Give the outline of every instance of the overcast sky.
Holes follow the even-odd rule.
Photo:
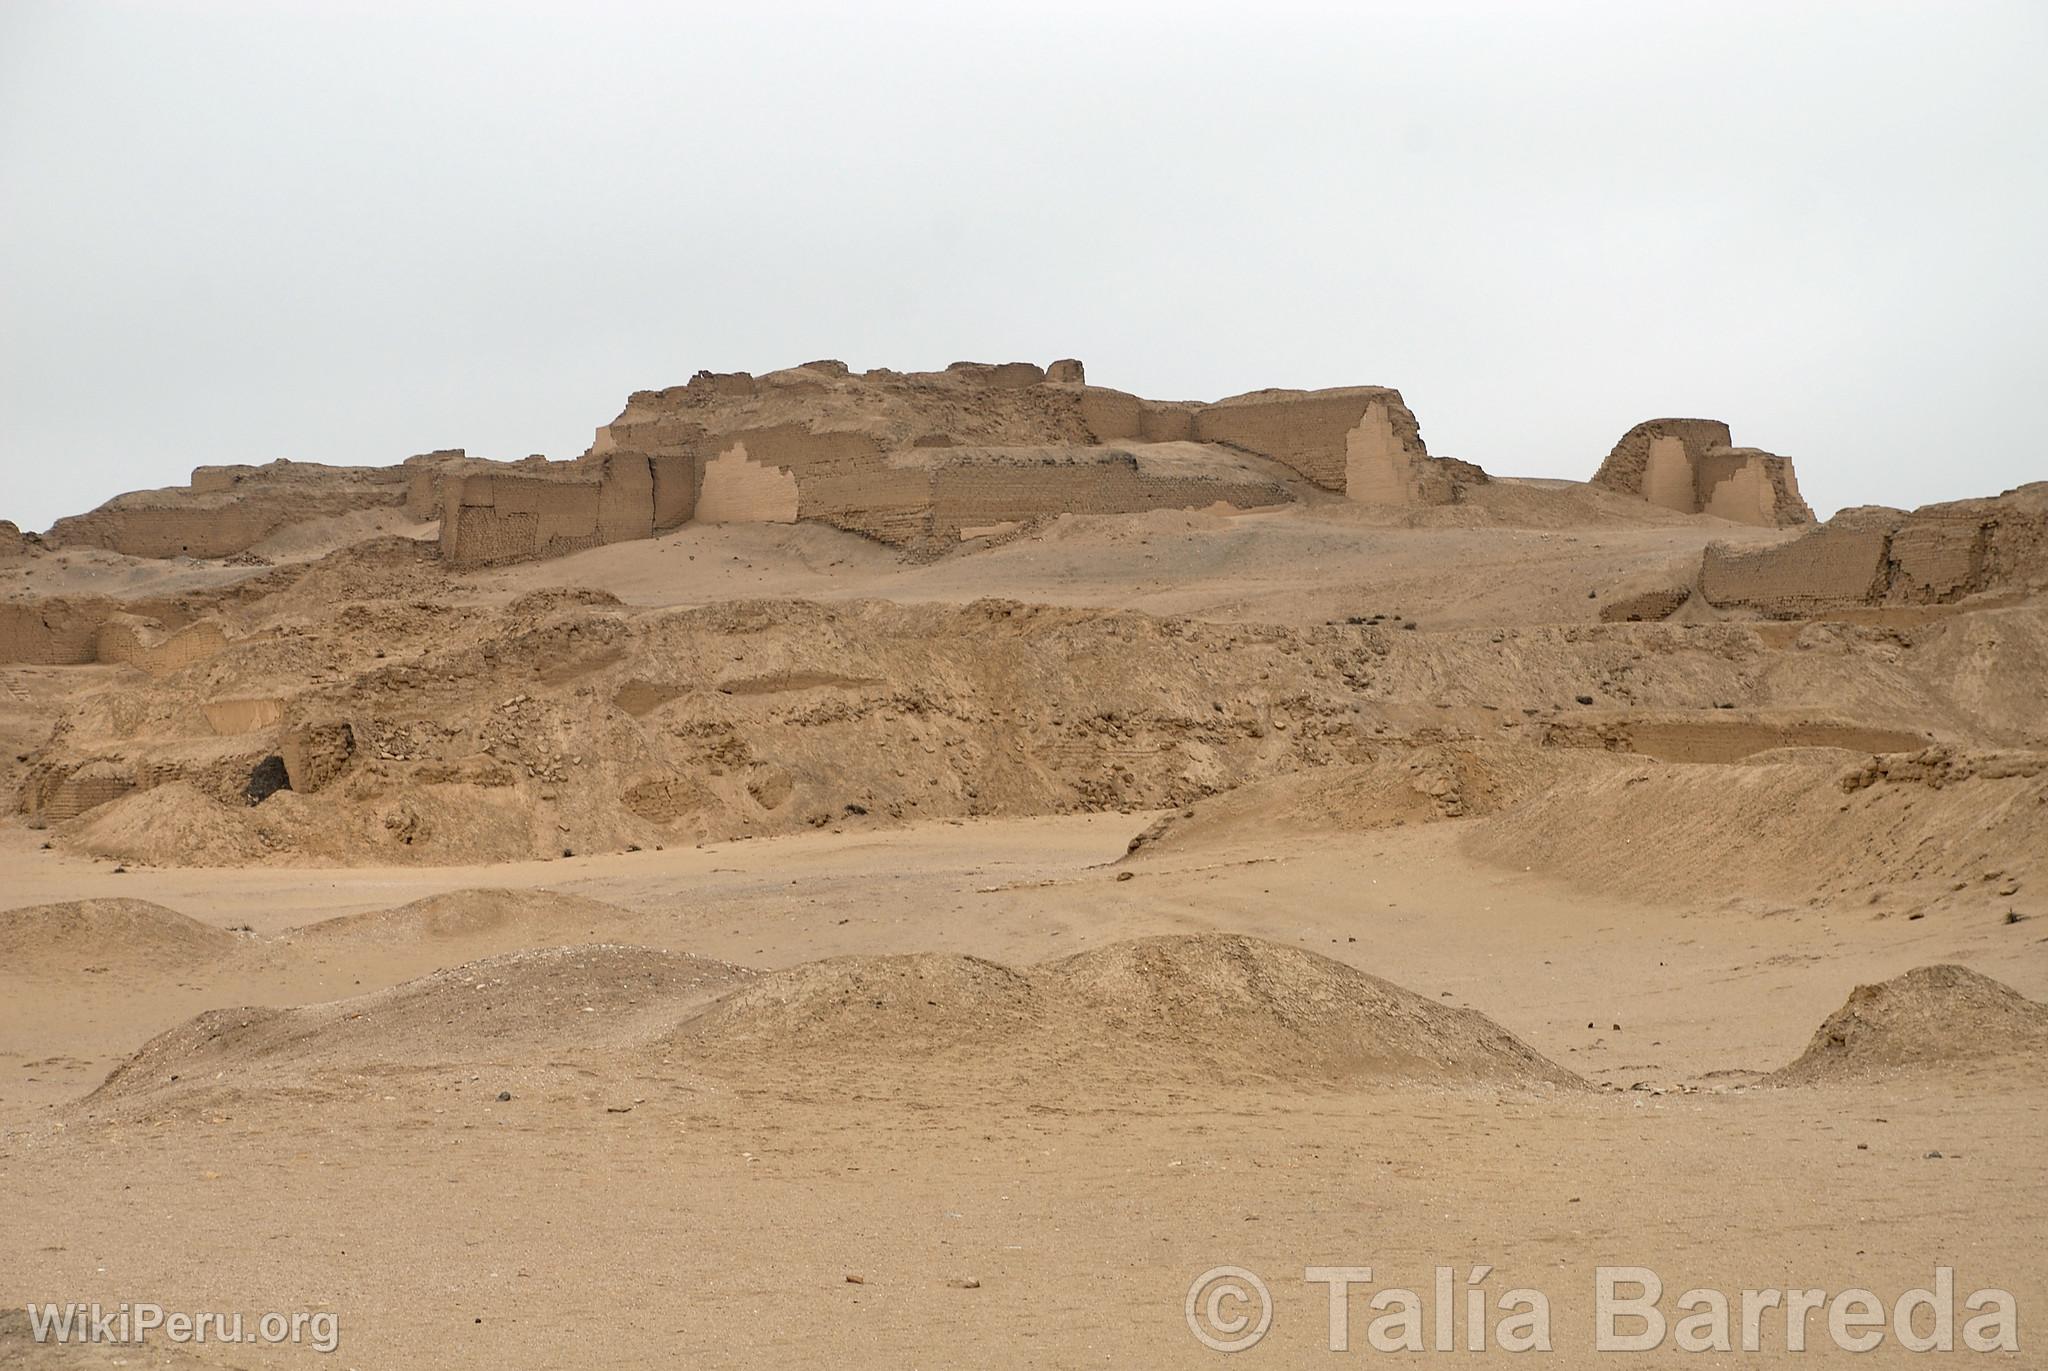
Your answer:
[[[0,515],[36,529],[125,489],[180,483],[194,464],[294,459],[379,464],[447,445],[494,457],[576,455],[633,390],[681,382],[700,369],[762,371],[830,355],[859,368],[1080,356],[1092,381],[1162,398],[1210,398],[1263,385],[1391,384],[1406,393],[1431,448],[1503,474],[1587,477],[1625,427],[1660,414],[1725,418],[1739,442],[1789,454],[1816,509],[1982,495],[2048,475],[2041,434],[2048,333],[2048,4],[2013,3],[1342,3],[668,5],[0,3]]]

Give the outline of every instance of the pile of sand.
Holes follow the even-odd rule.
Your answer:
[[[150,1040],[81,1103],[87,1114],[159,1108],[175,1102],[213,1105],[249,1096],[346,1093],[370,1077],[386,1079],[483,1065],[536,1067],[566,1055],[600,1053],[653,1037],[753,973],[726,962],[645,948],[600,944],[513,952],[437,972],[374,993],[291,1009],[244,1007],[209,1011]]]
[[[1882,983],[1856,986],[1843,1006],[1823,1022],[1803,1054],[1771,1079],[1794,1084],[1856,1081],[1908,1071],[1949,1071],[2000,1064],[2033,1074],[2048,1068],[2048,1005],[2029,1000],[2007,985],[1956,964],[1922,966]]]
[[[147,1113],[175,1105],[216,1107],[254,1097],[330,1097],[389,1087],[403,1077],[454,1080],[569,1070],[584,1082],[642,1080],[680,1068],[750,1082],[779,1078],[853,1090],[884,1080],[897,1089],[937,1076],[986,1088],[1149,1085],[1188,1089],[1249,1082],[1327,1088],[1367,1085],[1578,1087],[1582,1082],[1476,1011],[1443,1005],[1316,954],[1241,936],[1207,934],[1143,939],[1020,970],[959,955],[842,956],[763,975],[727,963],[638,947],[600,945],[528,951],[484,959],[351,999],[293,1009],[244,1008],[210,1011],[151,1040],[80,1105],[86,1114]]]
[[[577,942],[641,942],[625,935],[643,928],[651,921],[610,903],[550,890],[523,888],[471,888],[435,894],[399,907],[326,919],[292,930],[282,941],[312,951],[344,946],[385,949],[429,943],[451,953],[474,944],[556,947]]]
[[[973,956],[933,954],[843,956],[811,962],[763,976],[718,1003],[682,1030],[679,1042],[690,1054],[777,1066],[800,1060],[814,1063],[856,1057],[903,1061],[944,1053],[996,1054],[1043,1030],[1056,1008],[1029,975]]]
[[[71,974],[83,969],[121,973],[176,974],[220,960],[232,952],[240,940],[233,934],[149,901],[107,897],[33,906],[0,912],[0,960],[13,975]]]
[[[88,854],[153,865],[222,866],[260,863],[277,847],[266,840],[253,811],[224,804],[184,781],[173,781],[140,790],[93,809],[63,825],[59,831],[71,847]]]
[[[1040,979],[1073,1004],[1062,1024],[1087,1023],[1091,1040],[1111,1048],[1120,1064],[1185,1074],[1195,1080],[1241,1075],[1286,1080],[1575,1085],[1578,1080],[1478,1011],[1442,1004],[1317,953],[1240,934],[1163,935],[1118,943],[1041,966]]]
[[[669,1047],[704,1063],[747,1063],[751,1070],[819,1073],[838,1079],[894,1071],[906,1064],[1060,1081],[1151,1082],[1193,1088],[1220,1083],[1572,1085],[1577,1080],[1477,1012],[1442,1005],[1318,954],[1239,935],[1205,934],[1147,937],[1020,970],[960,956],[841,957],[764,976],[683,1027]]]

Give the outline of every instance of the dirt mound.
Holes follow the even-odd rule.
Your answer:
[[[224,866],[260,862],[271,850],[247,811],[226,806],[185,781],[172,781],[126,795],[68,822],[61,830],[69,843],[85,853],[156,865]]]
[[[696,1047],[725,1058],[759,1057],[765,1063],[807,1057],[882,1054],[895,1058],[953,1051],[986,1052],[1045,1031],[1056,1009],[1030,975],[975,957],[953,955],[840,956],[768,974],[722,1000],[684,1030],[684,1039]]]
[[[1575,1087],[1582,1083],[1476,1011],[1442,1005],[1323,956],[1250,938],[1210,934],[1147,938],[1020,970],[957,954],[831,958],[764,975],[711,959],[614,944],[532,950],[483,959],[350,999],[290,1009],[249,1007],[209,1011],[149,1041],[78,1106],[88,1116],[144,1114],[175,1107],[223,1108],[242,1098],[339,1098],[412,1080],[440,1090],[478,1079],[556,1079],[575,1086],[680,1067],[750,1080],[794,1076],[836,1088],[916,1089],[916,1073],[930,1070],[986,1088],[1139,1081],[1176,1090],[1255,1082],[1318,1087],[1381,1085]]]
[[[175,1102],[215,1104],[251,1093],[347,1093],[368,1078],[419,1075],[455,1066],[502,1065],[537,1067],[567,1054],[615,1049],[659,1033],[754,973],[725,962],[639,947],[602,944],[515,952],[436,972],[366,996],[290,1009],[247,1007],[209,1011],[149,1041],[80,1104],[87,1113],[159,1108]]]
[[[156,973],[173,972],[216,961],[238,946],[236,935],[144,900],[116,898],[80,900],[0,911],[0,961],[16,974],[72,974],[82,970]]]
[[[1224,1081],[1266,1080],[1298,1084],[1401,1083],[1576,1084],[1576,1079],[1475,1011],[1444,1006],[1321,955],[1242,936],[1206,934],[1147,937],[1018,971],[962,956],[840,957],[764,977],[717,1004],[678,1033],[673,1045],[708,1061],[746,1061],[753,1070],[822,1068],[836,1077],[893,1069],[908,1061],[1044,1079],[1146,1080],[1189,1088]]]
[[[1089,1025],[1091,1040],[1165,1069],[1179,1068],[1199,1080],[1212,1073],[1286,1079],[1574,1084],[1577,1080],[1477,1011],[1441,1004],[1320,954],[1239,934],[1164,935],[1120,943],[1043,965],[1040,979],[1076,1003],[1068,1022]]]
[[[285,941],[310,946],[348,944],[387,947],[400,943],[424,941],[449,944],[517,940],[533,948],[564,945],[581,940],[621,941],[621,929],[646,923],[643,918],[617,906],[580,896],[542,889],[482,888],[444,892],[396,908],[330,918],[295,929]]]
[[[2037,1073],[2043,1069],[2043,1053],[2048,1051],[2048,1005],[2029,1000],[2007,985],[1957,964],[1923,966],[1878,984],[1856,986],[1842,1007],[1823,1022],[1803,1054],[1771,1079],[1789,1083],[1847,1081],[1913,1070],[1944,1070],[2007,1062]]]

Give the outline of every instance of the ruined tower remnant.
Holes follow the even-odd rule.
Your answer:
[[[1640,497],[1654,505],[1683,513],[1706,514],[1749,525],[1777,527],[1814,523],[1814,515],[1799,494],[1791,460],[1756,448],[1734,447],[1728,425],[1715,419],[1663,418],[1639,423],[1620,438],[1592,480],[1595,484]]]

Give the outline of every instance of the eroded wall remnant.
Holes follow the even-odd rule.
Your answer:
[[[925,553],[1062,513],[1126,513],[1158,508],[1253,508],[1303,499],[1311,487],[1379,505],[1445,504],[1487,477],[1473,465],[1431,457],[1399,392],[1375,386],[1313,391],[1263,390],[1211,403],[1155,401],[1087,384],[1082,363],[1066,358],[1050,364],[960,362],[938,372],[852,371],[839,361],[818,361],[763,376],[702,372],[685,386],[633,393],[621,415],[597,431],[591,450],[563,471],[519,477],[471,467],[445,469],[441,544],[445,561],[462,567],[551,555],[667,531],[685,522],[822,522]]]
[[[1637,496],[1654,505],[1682,513],[1710,515],[1761,527],[1785,527],[1814,523],[1813,513],[1800,496],[1791,460],[1759,449],[1734,446],[1728,425],[1717,420],[1666,418],[1637,423],[1617,442],[1593,478],[1594,484]]]
[[[1703,553],[1699,582],[1701,595],[1716,608],[1747,610],[1778,618],[1796,618],[1861,606],[1949,603],[1984,592],[2038,588],[2048,580],[2048,482],[2026,485],[1997,497],[1934,504],[1910,512],[1880,507],[1853,507],[1790,542],[1762,549],[1740,549],[1713,543]]]
[[[164,675],[212,657],[225,648],[229,640],[219,621],[204,617],[169,628],[159,620],[132,612],[127,603],[98,596],[35,596],[0,601],[0,665],[130,665],[153,675]]]
[[[97,547],[132,556],[154,558],[221,558],[242,552],[292,524],[361,510],[405,505],[411,474],[405,467],[340,467],[282,460],[258,466],[204,466],[194,469],[188,486],[125,493],[84,514],[57,520],[46,540],[53,547]]]

